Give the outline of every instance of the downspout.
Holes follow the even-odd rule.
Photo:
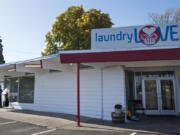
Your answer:
[[[14,64],[14,72],[16,72],[16,64]]]
[[[80,63],[77,63],[77,127],[80,127]]]
[[[103,117],[104,111],[104,105],[102,104],[104,104],[103,100],[104,102],[103,95],[104,97],[103,90],[103,68],[101,68],[101,118],[103,121],[104,115]]]

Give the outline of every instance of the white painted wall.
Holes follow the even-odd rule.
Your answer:
[[[124,70],[120,67],[114,67],[116,68],[111,68],[100,70],[102,69],[95,69],[81,70],[80,73],[80,112],[82,116],[86,116],[96,118],[102,118],[105,120],[111,120],[111,112],[114,111],[114,105],[118,103],[122,104],[125,108],[124,77]],[[35,74],[35,87],[34,104],[13,103],[14,108],[21,109],[27,109],[40,111],[55,112],[65,113],[72,114],[76,114],[76,106],[77,108],[76,99],[77,95],[76,90],[76,72],[72,71],[70,72],[59,72],[53,73],[43,72],[39,72]],[[102,93],[104,97],[102,101]],[[103,82],[103,86],[101,85]]]
[[[55,112],[67,113],[76,114],[76,88],[75,90],[76,82],[76,78],[75,80],[76,74],[73,72],[59,72],[53,73],[43,72],[39,72],[35,74],[35,83],[34,100],[34,104],[30,104],[14,103],[12,104],[15,108],[20,109],[27,109],[40,111]]]
[[[76,73],[72,72],[54,72],[56,73],[37,74],[36,73],[35,86],[35,102],[34,102],[36,110],[43,111],[57,112],[66,113],[76,114]]]
[[[27,109],[40,111],[55,112],[65,113],[72,114],[76,114],[77,101],[76,98],[77,97],[76,88],[76,72],[70,71],[72,72],[66,72],[46,73],[44,72],[40,73],[36,73],[35,78],[35,85],[34,104],[29,104],[15,103],[11,104],[14,108],[19,109]],[[80,107],[81,115],[96,118],[101,118],[101,74],[100,76],[101,71],[99,70],[92,69],[90,70],[81,70],[80,73]]]
[[[86,116],[92,117],[95,118],[101,118],[101,102],[102,104],[101,97],[101,71],[99,70],[92,69],[88,70],[81,70],[80,73],[80,111],[81,115]]]
[[[114,106],[115,104],[119,104],[123,105],[124,110],[126,107],[126,105],[125,100],[126,102],[125,95],[125,75],[124,71],[122,67],[118,66],[118,67],[111,68],[107,68],[103,69],[103,119],[107,120],[111,120],[111,112],[115,111],[114,110]]]

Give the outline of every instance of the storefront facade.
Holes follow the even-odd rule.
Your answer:
[[[4,87],[9,87],[10,91],[11,106],[18,109],[27,109],[41,111],[65,113],[72,114],[77,114],[79,110],[81,115],[106,120],[111,120],[111,113],[114,109],[114,104],[121,104],[124,110],[129,110],[132,108],[131,103],[132,100],[139,100],[141,101],[147,115],[179,115],[180,111],[180,81],[180,33],[179,24],[169,24],[171,25],[155,26],[150,25],[144,26],[117,28],[101,29],[92,30],[92,49],[85,51],[63,51],[59,54],[25,61],[6,64],[0,66],[1,73],[0,71],[1,82],[5,84]],[[80,90],[79,96],[77,94],[77,90]]]

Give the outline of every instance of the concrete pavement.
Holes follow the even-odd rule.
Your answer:
[[[12,120],[19,121],[27,123],[35,124],[36,125],[48,127],[49,129],[53,129],[54,128],[64,130],[68,132],[68,131],[72,131],[72,130],[77,132],[81,131],[108,132],[132,132],[144,134],[148,133],[149,134],[174,134],[180,132],[180,118],[176,117],[165,117],[164,119],[156,117],[154,118],[147,118],[144,120],[136,122],[131,122],[124,124],[114,124],[110,121],[104,121],[85,117],[81,117],[81,127],[76,127],[76,116],[72,115],[56,113],[52,113],[40,112],[23,110],[5,109],[0,109],[0,118],[10,119]]]
[[[14,120],[18,121],[25,122],[38,125],[43,126],[45,126],[49,128],[57,128],[62,127],[66,125],[75,125],[75,122],[71,120],[64,119],[56,117],[47,116],[43,116],[43,113],[41,116],[41,112],[36,112],[30,111],[25,111],[10,109],[0,109],[0,117],[2,118]],[[35,114],[37,113],[38,113],[39,114]]]
[[[47,129],[47,127],[39,126],[36,125],[23,122],[15,121],[7,119],[0,118],[0,134],[3,135],[71,135],[69,134],[78,135],[93,135],[91,134],[98,135],[147,135],[147,134],[149,135],[149,133],[139,133],[128,131],[101,131],[83,130],[74,130],[56,129]]]

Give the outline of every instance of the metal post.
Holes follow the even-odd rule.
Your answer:
[[[14,64],[14,70],[16,73],[16,64]]]
[[[80,66],[79,68],[80,64],[81,63],[77,63],[77,127],[81,126],[80,125]]]

